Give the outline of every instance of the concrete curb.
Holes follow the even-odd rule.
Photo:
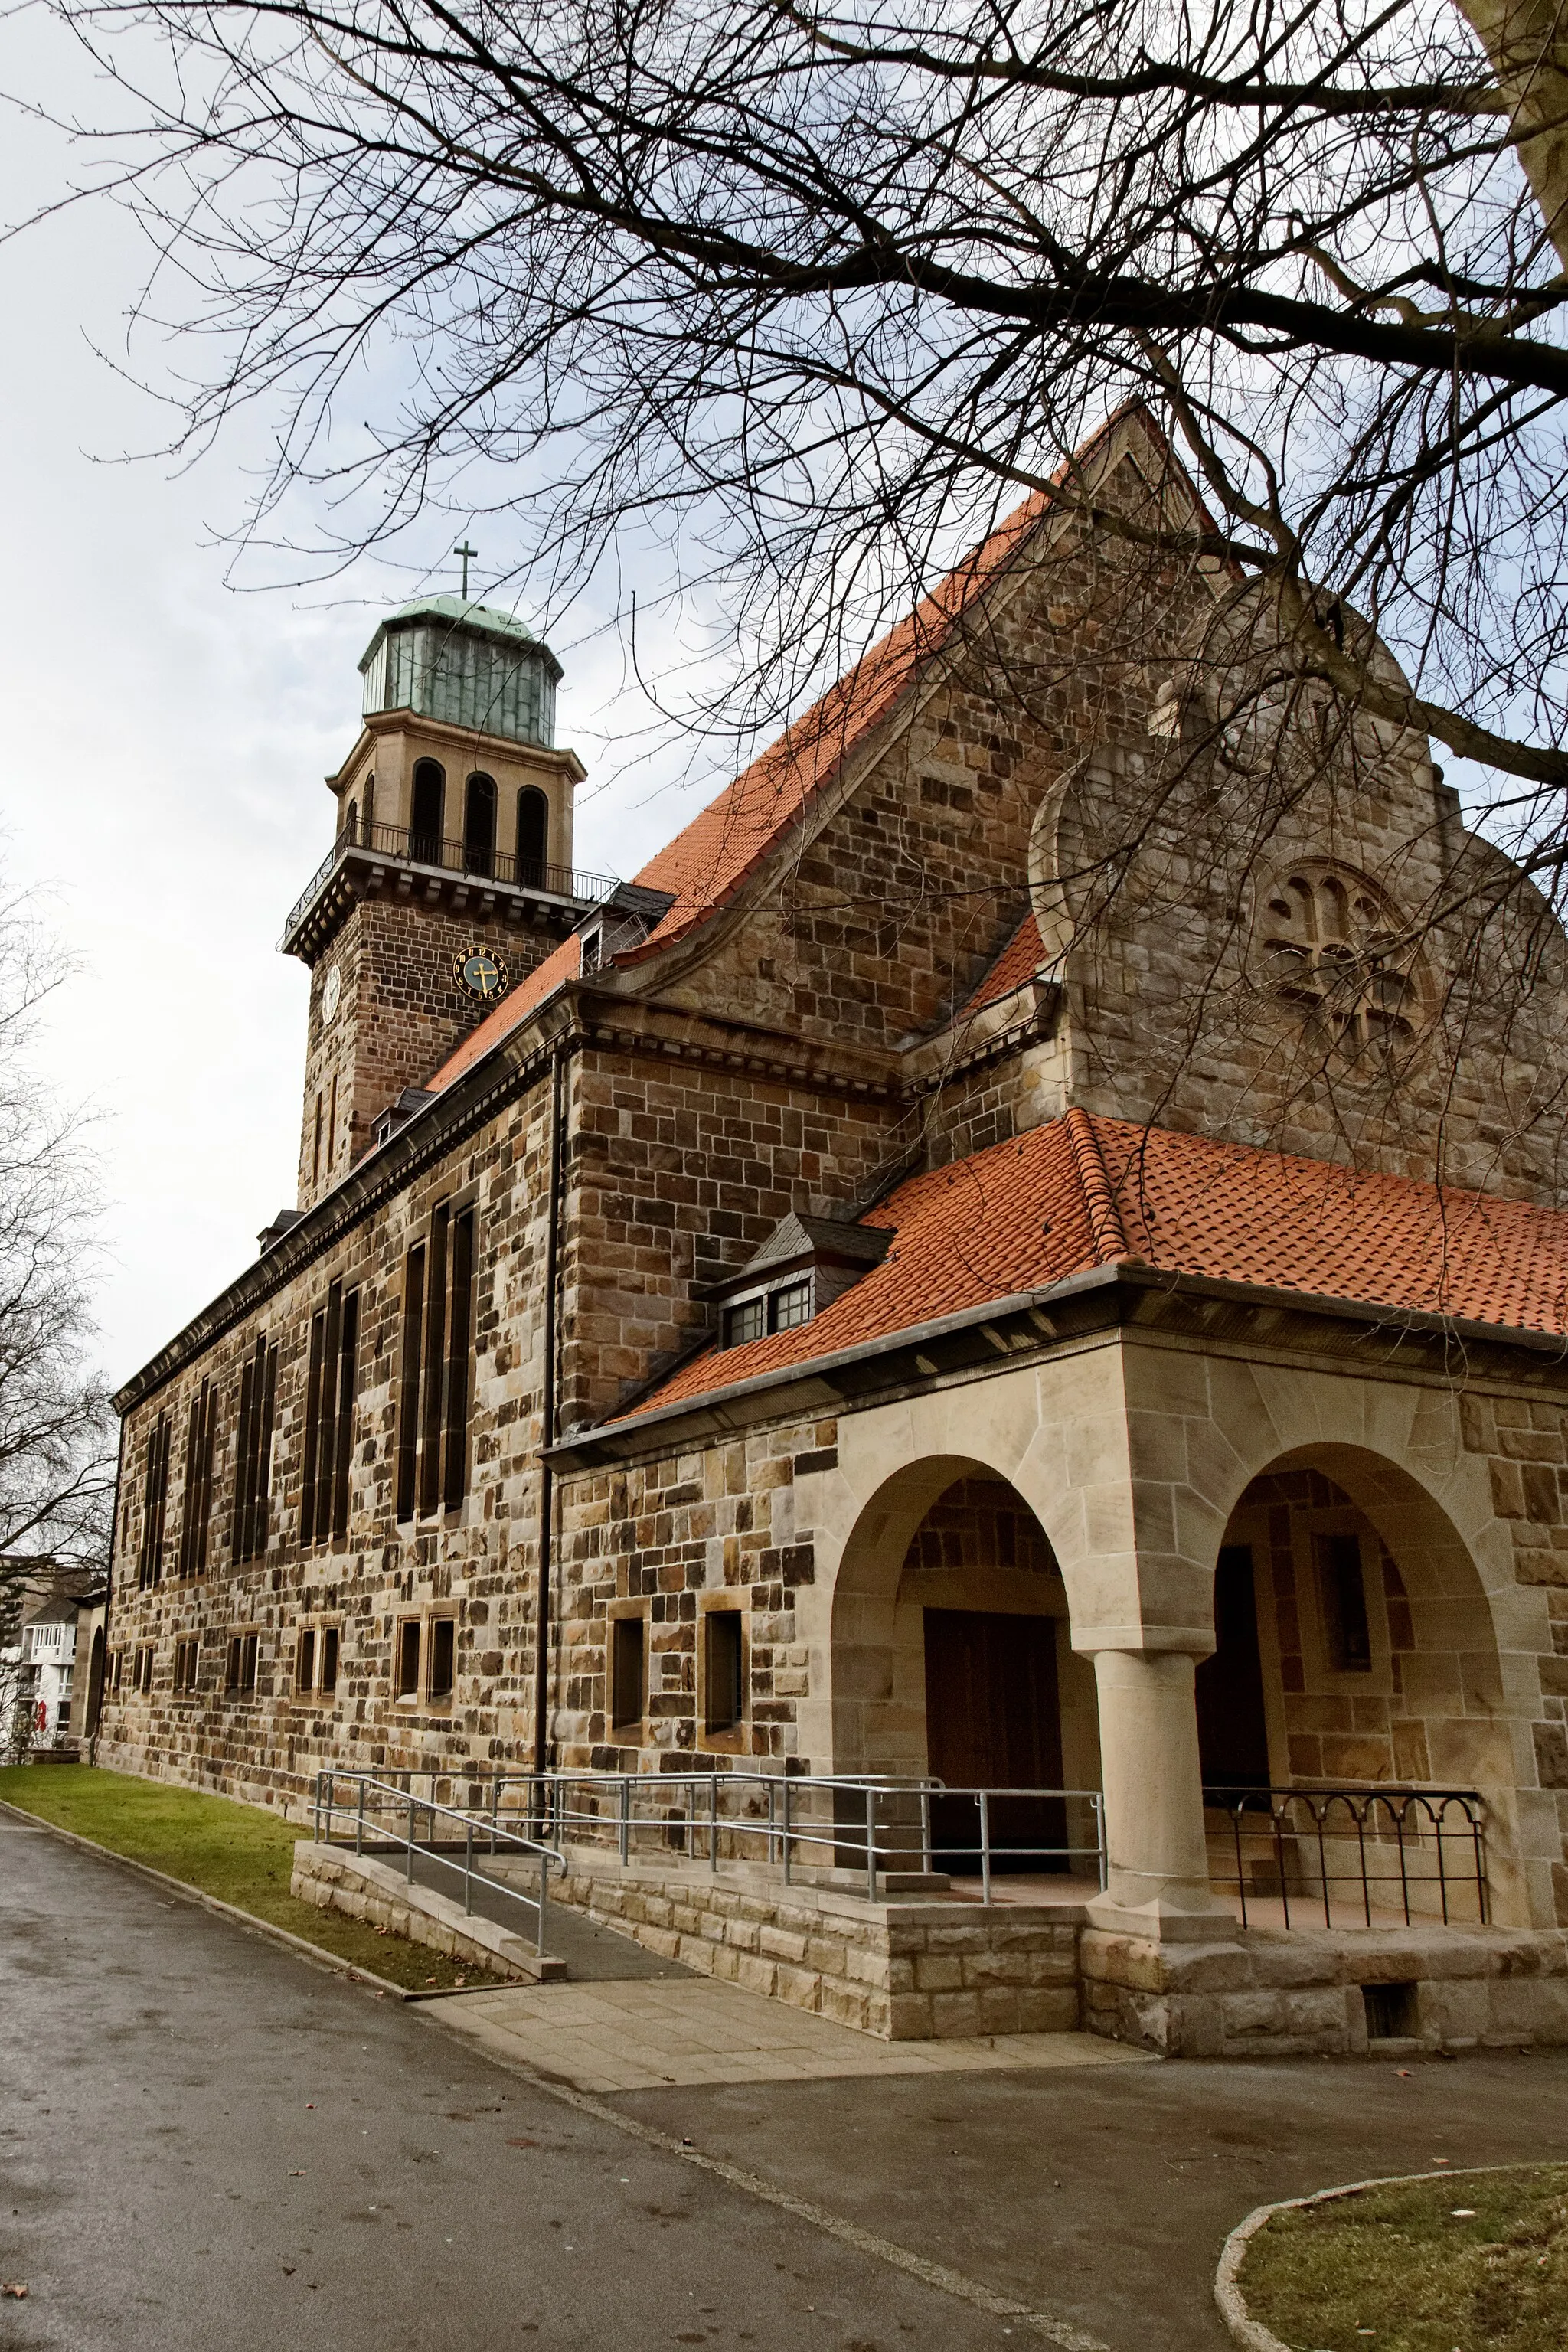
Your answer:
[[[0,1800],[0,1811],[71,1846],[134,1873],[185,1902],[224,1918],[321,1968],[372,1988],[374,1992],[402,2001],[416,2001],[443,1997],[442,1993],[402,1988],[369,1970],[147,1864],[31,1813],[8,1800]],[[495,1980],[462,1990],[494,1990]],[[445,1990],[456,1995],[458,1987]]]
[[[1330,2188],[1303,2197],[1282,2200],[1256,2209],[1227,2236],[1221,2255],[1215,2282],[1215,2301],[1230,2336],[1248,2352],[1292,2352],[1290,2347],[1250,2315],[1239,2285],[1239,2273],[1252,2238],[1276,2215],[1351,2197],[1378,2189],[1442,2179],[1458,2179],[1501,2172],[1529,2171],[1538,2168],[1529,2163],[1436,2169],[1415,2174],[1383,2177]]]

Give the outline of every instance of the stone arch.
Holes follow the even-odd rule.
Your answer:
[[[1031,1785],[1094,1785],[1098,1769],[1092,1670],[1072,1653],[1067,1588],[1048,1532],[1017,1485],[989,1463],[956,1454],[927,1456],[894,1473],[868,1500],[846,1543],[831,1596],[832,1769],[912,1775],[942,1769],[938,1751],[941,1730],[930,1718],[928,1617],[952,1635],[962,1625],[972,1634],[1007,1616],[1026,1617],[1052,1629],[1042,1644],[1037,1629],[1028,1646],[1041,1651],[1042,1700],[1054,1717],[1042,1730],[1054,1761],[1048,1780],[999,1771],[977,1775],[987,1780],[1022,1780]]]
[[[1221,1545],[1251,1550],[1271,1781],[1278,1785],[1388,1782],[1478,1790],[1487,1802],[1492,1900],[1500,1922],[1523,1924],[1531,1915],[1520,1841],[1518,1743],[1491,1601],[1475,1558],[1450,1515],[1412,1469],[1364,1445],[1327,1440],[1287,1449],[1254,1471],[1234,1500]],[[1366,1621],[1348,1644],[1335,1578],[1343,1573],[1349,1544]]]

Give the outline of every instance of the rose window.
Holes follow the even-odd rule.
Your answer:
[[[1275,881],[1265,895],[1260,929],[1264,961],[1271,987],[1279,997],[1300,1010],[1310,1026],[1349,1058],[1373,1047],[1395,1045],[1411,1040],[1422,1020],[1424,994],[1415,942],[1385,898],[1363,878],[1343,868],[1318,862],[1299,866]]]

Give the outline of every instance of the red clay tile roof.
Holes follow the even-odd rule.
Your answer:
[[[977,1013],[1005,997],[1035,975],[1044,960],[1045,951],[1035,914],[1032,909],[962,1009],[961,1017]]]
[[[1020,506],[903,621],[633,877],[638,885],[673,894],[675,902],[643,942],[615,956],[616,965],[637,963],[683,937],[728,901],[858,746],[890,711],[974,598],[1000,573],[1046,510],[1046,498],[1038,493]],[[526,1017],[561,981],[576,973],[576,944],[570,940],[505,999],[427,1082],[433,1090],[444,1088]]]
[[[1022,503],[897,626],[632,878],[639,885],[674,894],[674,903],[643,942],[613,957],[617,967],[638,963],[684,937],[724,906],[878,724],[887,717],[973,603],[1002,573],[1049,508],[1049,493],[1038,491]],[[576,943],[570,940],[502,1002],[426,1082],[433,1090],[443,1089],[525,1020],[554,988],[577,971]],[[1131,403],[1107,420],[1054,478],[1058,482],[1085,465],[1124,423],[1140,426],[1156,455],[1174,465],[1158,425],[1139,403]],[[1198,514],[1213,528],[1194,487],[1177,466]]]
[[[694,1359],[637,1407],[639,1413],[850,1348],[1100,1265],[1131,1260],[1163,1270],[1568,1336],[1568,1213],[1103,1118],[1073,1109],[1062,1119],[902,1185],[864,1222],[897,1229],[888,1258],[804,1328]]]

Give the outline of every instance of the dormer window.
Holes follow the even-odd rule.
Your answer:
[[[792,1216],[784,1220],[746,1267],[710,1288],[705,1295],[721,1305],[721,1344],[728,1349],[803,1327],[881,1261],[893,1237],[891,1229]]]

